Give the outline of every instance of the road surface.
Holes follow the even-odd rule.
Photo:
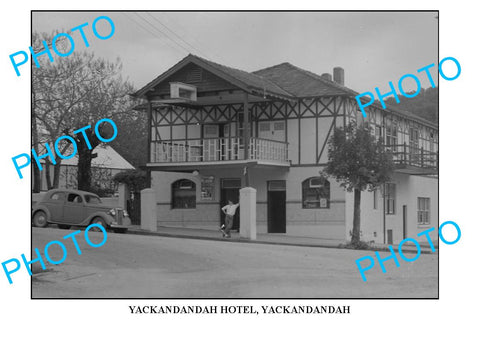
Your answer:
[[[45,229],[33,228],[32,238],[33,247],[38,247],[43,256],[44,245],[53,240],[62,240],[69,252],[66,261],[58,265],[47,264],[47,270],[35,275],[32,280],[32,297],[77,298],[318,298],[336,298],[409,297],[433,298],[438,296],[438,254],[422,254],[416,262],[407,263],[400,259],[401,267],[396,267],[392,260],[386,262],[387,273],[382,273],[378,265],[366,273],[367,283],[362,280],[355,263],[356,258],[375,254],[370,251],[246,243],[109,233],[106,243],[99,248],[92,248],[85,242],[83,230],[76,238],[83,254],[78,254],[72,241],[61,239],[73,230]],[[54,244],[49,250],[50,257],[56,261],[62,257],[61,248]],[[89,233],[93,243],[100,243],[103,235],[99,233]],[[381,252],[384,258],[390,254]]]

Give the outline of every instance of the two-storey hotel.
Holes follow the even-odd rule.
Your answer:
[[[146,167],[151,175],[151,186],[156,192],[158,225],[216,230],[224,218],[220,208],[230,199],[238,203],[240,187],[249,186],[257,189],[257,233],[283,233],[290,235],[342,240],[349,239],[353,220],[353,194],[347,192],[332,178],[325,179],[318,176],[328,159],[328,140],[335,127],[343,127],[351,121],[364,120],[355,100],[356,92],[344,86],[344,69],[335,67],[332,74],[318,75],[290,64],[284,63],[250,73],[215,63],[193,55],[188,56],[136,92],[135,96],[146,100],[147,104],[143,106],[149,117],[149,161]],[[393,155],[397,167],[392,180],[373,192],[362,191],[361,218],[362,240],[380,243],[397,243],[407,237],[414,237],[424,229],[438,226],[438,126],[411,113],[383,109],[375,104],[366,109],[368,122],[377,138],[381,138]],[[234,224],[239,225],[239,213]]]

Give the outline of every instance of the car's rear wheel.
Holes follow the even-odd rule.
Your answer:
[[[107,231],[107,225],[104,219],[100,217],[97,217],[92,220],[91,224],[97,224],[102,225]],[[96,232],[102,232],[102,231],[99,227],[95,226],[94,226],[89,229],[90,230]]]
[[[69,229],[72,227],[69,225],[59,224],[58,227],[60,229]]]
[[[33,217],[33,223],[34,227],[41,228],[45,228],[48,224],[47,220],[47,216],[45,212],[40,210],[35,213]]]

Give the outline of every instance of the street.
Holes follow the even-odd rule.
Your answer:
[[[102,247],[94,248],[87,245],[82,232],[76,236],[82,255],[78,254],[71,239],[63,240],[63,236],[70,234],[72,230],[47,229],[33,228],[32,237],[33,248],[37,247],[42,255],[45,245],[52,240],[60,240],[68,249],[68,257],[61,265],[52,265],[46,261],[47,270],[35,275],[32,280],[32,298],[258,298],[438,298],[438,254],[422,254],[416,262],[407,263],[399,259],[401,267],[396,267],[393,259],[384,263],[388,272],[383,274],[377,262],[373,269],[366,272],[367,282],[363,281],[355,263],[358,258],[368,255],[374,256],[374,252],[328,248],[288,246],[164,237],[108,233],[108,239]],[[57,260],[64,255],[58,246],[52,246],[49,250],[50,257]],[[100,244],[103,234],[89,233],[92,242]],[[391,254],[385,252],[380,254],[385,258]]]

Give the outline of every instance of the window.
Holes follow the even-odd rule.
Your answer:
[[[373,209],[378,209],[378,189],[375,189],[373,192]]]
[[[85,195],[85,199],[87,203],[94,204],[100,204],[102,203],[99,197],[91,195]]]
[[[418,224],[429,224],[430,222],[430,198],[418,197],[418,206],[417,204],[418,211],[417,216]]]
[[[262,122],[260,123],[259,124],[259,131],[261,132],[270,131],[270,123],[268,122]]]
[[[375,127],[375,134],[376,140],[382,140],[382,131],[381,126],[377,125]]]
[[[82,199],[80,195],[72,193],[68,194],[68,196],[67,201],[69,202],[78,203],[82,203]]]
[[[186,179],[182,179],[177,181],[172,184],[172,199],[171,203],[172,209],[191,209],[196,208],[196,187],[195,183],[191,181]]]
[[[329,208],[330,202],[330,185],[329,181],[322,177],[311,177],[302,182],[302,206],[304,209]]]
[[[56,192],[52,194],[50,198],[51,200],[55,200],[64,201],[65,199],[65,193],[63,192]]]
[[[385,186],[385,202],[386,214],[395,214],[395,203],[396,185],[393,183],[386,183]]]
[[[386,146],[393,146],[393,151],[396,151],[396,147],[398,139],[397,124],[394,120],[393,122],[387,122],[386,129]]]
[[[415,128],[410,128],[409,140],[409,144],[411,148],[418,148],[419,146],[419,130]]]
[[[274,125],[274,130],[278,131],[282,131],[285,130],[285,126],[284,122],[275,122]]]

